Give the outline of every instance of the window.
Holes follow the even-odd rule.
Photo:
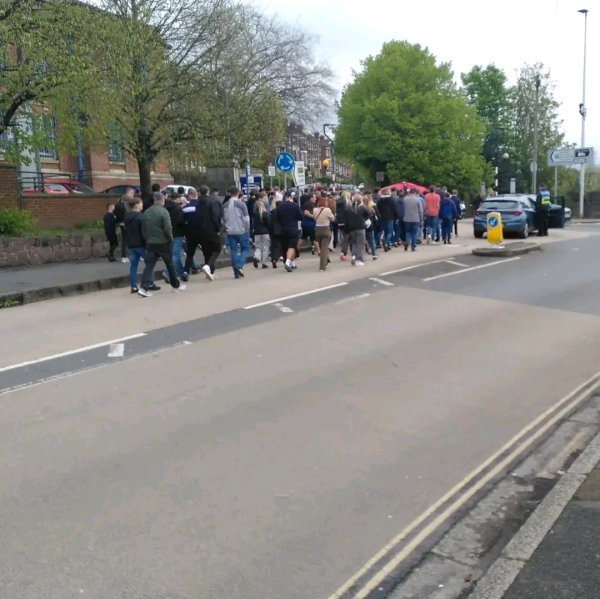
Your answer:
[[[58,156],[57,141],[58,137],[57,130],[57,124],[55,118],[47,114],[42,115],[40,131],[41,133],[41,146],[39,149],[39,157],[49,159],[58,160]]]
[[[121,133],[116,126],[111,126],[109,134],[109,162],[118,163],[125,163],[125,151],[123,146],[122,137]]]

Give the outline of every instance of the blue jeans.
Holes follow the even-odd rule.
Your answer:
[[[406,233],[405,242],[406,244],[410,244],[412,251],[416,250],[417,241],[419,236],[420,223],[405,222],[405,235]]]
[[[371,230],[366,232],[366,238],[370,248],[372,256],[376,256],[377,254],[376,244],[375,237],[375,230]]]
[[[443,218],[441,224],[441,232],[443,240],[450,240],[452,235],[453,222],[454,218]]]
[[[182,237],[174,237],[172,244],[172,249],[173,263],[178,277],[182,277],[184,273],[184,267],[181,258],[183,239]],[[166,269],[162,272],[164,276],[168,276],[168,272]]]
[[[232,267],[237,278],[236,268],[240,269],[244,267],[250,250],[249,235],[247,232],[242,234],[228,234],[227,240],[231,253],[231,257]],[[238,244],[241,251],[238,254]]]
[[[383,235],[383,241],[386,246],[390,246],[392,241],[392,237],[394,232],[394,220],[382,220],[381,223]]]
[[[439,229],[439,216],[426,216],[426,223],[427,235],[431,235],[432,241],[439,237],[438,229]]]
[[[137,288],[137,271],[140,260],[145,257],[145,247],[138,247],[134,248],[130,247],[128,249],[129,253],[130,265],[130,288]],[[154,284],[154,280],[152,276],[151,285]]]

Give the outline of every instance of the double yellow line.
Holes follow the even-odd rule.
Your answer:
[[[352,594],[352,599],[367,599],[370,593],[378,588],[385,579],[396,570],[401,563],[424,541],[454,514],[464,506],[475,494],[496,477],[529,448],[558,422],[575,409],[600,387],[600,372],[598,372],[539,416],[524,428],[501,448],[475,469],[403,530],[375,555],[355,574],[327,599],[345,599],[346,593],[362,579],[366,578],[377,563],[390,557],[380,568],[371,573],[370,577]],[[458,493],[462,494],[457,498],[397,553],[394,553],[404,539],[425,522]],[[471,485],[475,479],[506,452],[510,452],[488,472]]]

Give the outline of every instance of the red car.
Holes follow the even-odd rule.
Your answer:
[[[48,178],[44,177],[43,186],[43,190],[37,189],[24,189],[22,192],[26,194],[31,193],[65,194],[96,194],[97,192],[82,183],[65,178]]]

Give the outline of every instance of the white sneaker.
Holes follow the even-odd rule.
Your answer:
[[[179,284],[181,285],[177,288],[172,287],[172,292],[177,293],[185,291],[187,288],[188,287],[184,284]]]
[[[202,268],[202,270],[205,274],[207,278],[208,279],[212,281],[214,280],[214,276],[211,271],[210,267],[208,265],[204,265]]]
[[[121,260],[122,263],[129,263],[129,259],[125,257],[124,256]]]
[[[137,293],[141,296],[144,297],[152,297],[153,294],[149,291],[142,288],[140,288]]]
[[[355,261],[355,266],[364,266],[364,262],[362,261]]]
[[[353,255],[351,259],[351,263],[354,267],[356,264],[356,257]]]
[[[428,245],[432,243],[432,240],[431,235],[427,235],[426,242]]]

